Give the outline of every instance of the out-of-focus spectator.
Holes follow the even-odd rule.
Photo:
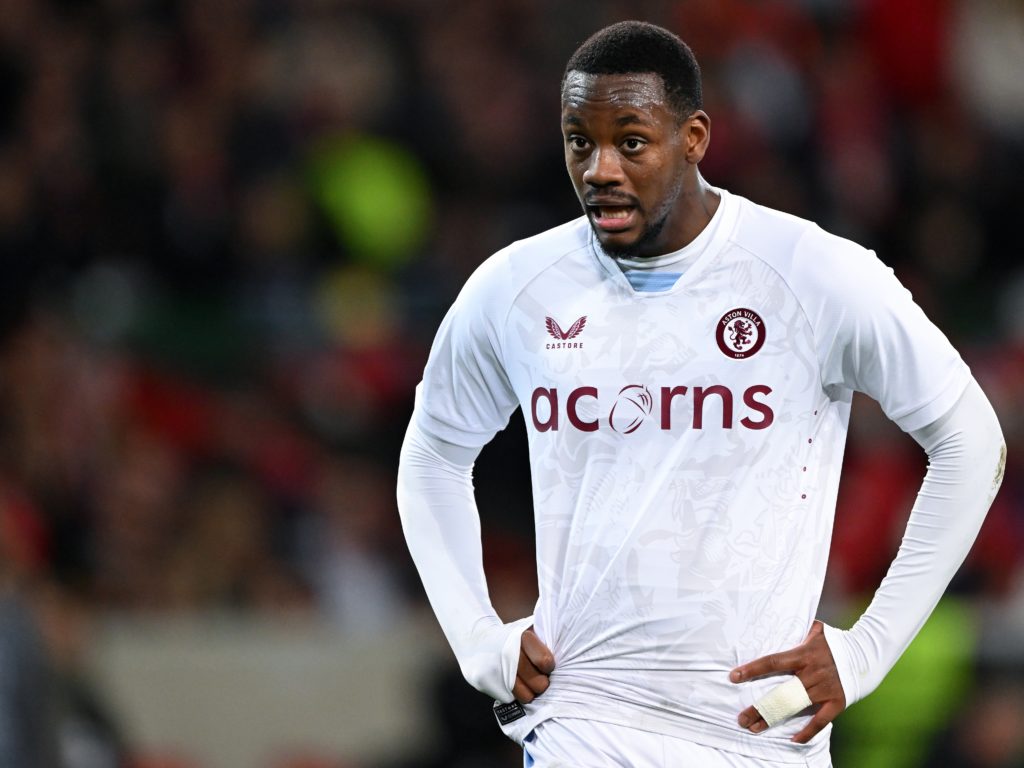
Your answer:
[[[68,589],[47,577],[42,567],[48,543],[32,519],[33,510],[0,489],[0,766],[51,768],[123,768],[125,756],[123,742],[111,714],[86,676],[84,658],[91,607],[72,595]]]
[[[209,611],[263,610],[270,612],[304,611],[308,606],[308,591],[296,574],[290,572],[272,552],[269,499],[254,483],[237,473],[213,471],[199,478],[196,488],[190,493],[182,515],[183,533],[169,557],[166,605],[178,610]]]
[[[957,15],[951,29],[954,51],[951,66],[961,97],[983,123],[1007,140],[1020,144],[1024,122],[1024,82],[1018,75],[1024,65],[1024,11],[1019,4],[1000,0],[974,0],[956,3]]]
[[[59,768],[58,709],[51,666],[30,607],[23,594],[14,585],[14,576],[5,551],[0,559],[0,765],[4,768],[20,768],[24,766],[38,766],[42,768]],[[3,532],[4,549],[8,550],[8,531]],[[0,514],[6,515],[0,503]]]
[[[24,603],[14,594],[6,590],[0,599],[0,720],[0,764],[7,768],[14,768],[27,765],[49,768],[57,766],[58,732],[49,666],[30,615]]]
[[[330,621],[348,632],[366,634],[385,632],[393,628],[410,609],[392,553],[400,544],[395,517],[392,513],[395,475],[357,456],[341,456],[325,461],[310,515],[306,519],[301,541],[301,557],[321,611]]]
[[[115,716],[98,692],[94,681],[89,678],[86,665],[93,610],[92,606],[64,587],[51,582],[40,585],[33,593],[34,610],[51,665],[54,678],[53,691],[56,706],[57,742],[59,748],[61,768],[124,768],[127,760],[126,746]]]

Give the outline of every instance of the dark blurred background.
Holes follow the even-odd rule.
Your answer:
[[[397,453],[429,344],[442,315],[473,268],[499,247],[579,215],[561,157],[557,88],[565,61],[581,40],[608,22],[635,17],[665,24],[689,42],[702,65],[713,143],[701,170],[711,183],[803,217],[877,250],[961,351],[999,411],[1010,452],[1006,481],[969,558],[931,622],[879,692],[842,715],[833,740],[836,766],[1024,766],[1024,424],[1018,404],[1024,381],[1024,7],[1020,0],[694,0],[675,2],[349,0],[0,0],[0,767],[39,768],[346,768],[519,765],[521,756],[494,725],[487,700],[463,683],[427,607],[401,537],[394,500]],[[925,464],[921,451],[865,400],[855,405],[822,616],[845,626],[862,610],[892,557]],[[518,415],[478,462],[477,483],[493,597],[506,620],[527,614],[535,597],[531,504],[523,427]]]

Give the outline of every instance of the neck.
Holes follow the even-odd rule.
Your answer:
[[[674,209],[666,221],[666,225],[658,238],[646,247],[641,246],[636,253],[630,254],[628,258],[655,258],[681,249],[693,242],[708,225],[718,208],[722,197],[710,187],[699,173],[695,173],[684,182],[684,187],[676,200]]]
[[[712,189],[699,173],[695,173],[694,183],[683,194],[677,214],[680,225],[677,249],[684,247],[694,240],[705,228],[713,217],[721,201],[720,195]]]

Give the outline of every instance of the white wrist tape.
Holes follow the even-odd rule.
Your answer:
[[[802,683],[796,676],[775,687],[753,705],[770,727],[789,718],[807,708],[812,704]]]

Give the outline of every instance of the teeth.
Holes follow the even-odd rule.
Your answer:
[[[601,207],[599,211],[601,218],[620,219],[626,218],[629,214],[629,208],[619,207],[614,208],[606,207]]]

